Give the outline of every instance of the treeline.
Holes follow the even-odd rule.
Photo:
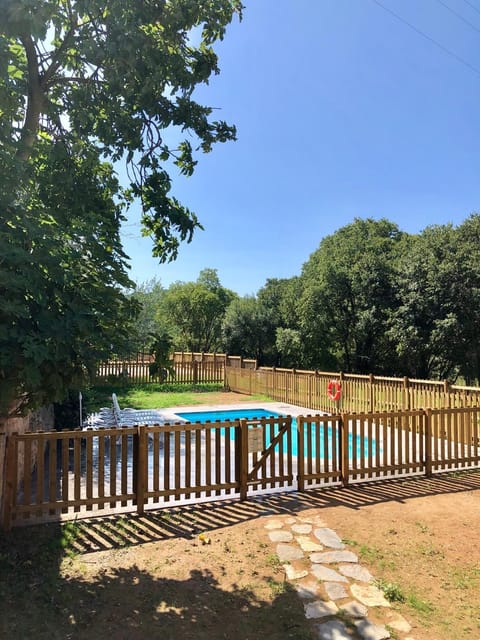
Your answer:
[[[388,220],[358,219],[322,240],[318,248],[306,261],[299,276],[288,279],[269,279],[256,295],[241,297],[221,285],[216,270],[204,269],[196,282],[176,283],[165,289],[156,281],[144,284],[132,295],[141,305],[142,309],[131,345],[132,350],[151,347],[154,341],[160,339],[175,350],[196,351],[221,351],[257,358],[260,364],[324,370],[455,380],[461,377],[468,382],[480,381],[480,214],[473,214],[459,226],[434,225],[415,235],[404,232]]]

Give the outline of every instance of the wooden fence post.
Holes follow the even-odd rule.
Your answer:
[[[15,501],[15,495],[17,488],[17,478],[16,474],[17,466],[17,442],[16,438],[18,434],[16,432],[6,437],[5,473],[4,478],[3,513],[2,514],[2,528],[6,531],[11,531],[11,526],[12,512]]]
[[[432,475],[432,411],[429,407],[428,409],[424,410],[425,416],[425,435],[424,433],[425,441],[425,474],[429,479]]]
[[[247,500],[248,484],[248,424],[245,419],[241,419],[240,422],[240,473],[240,500]]]
[[[450,391],[450,384],[448,380],[444,380],[444,407],[446,408],[450,408],[451,404]]]
[[[410,394],[409,389],[410,383],[409,379],[406,375],[403,379],[403,409],[409,411],[410,409]]]
[[[339,419],[339,424],[340,436],[339,440],[340,450],[340,462],[341,482],[344,487],[348,486],[349,482],[349,426],[350,418],[349,414],[342,414]],[[355,446],[354,442],[351,446]]]
[[[304,459],[304,417],[300,415],[296,417],[297,427],[297,485],[300,492],[305,490],[304,465],[305,460]]]
[[[369,375],[369,396],[368,411],[374,411],[374,376],[371,372]]]
[[[148,480],[147,458],[148,440],[145,426],[138,426],[136,436],[138,444],[137,445],[137,461],[136,474],[134,471],[134,477],[136,480],[136,494],[137,514],[141,516],[144,512],[144,506],[146,501],[145,494],[148,488],[147,486]]]

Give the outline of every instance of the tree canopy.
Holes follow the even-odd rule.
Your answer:
[[[132,285],[128,277],[128,261],[120,241],[120,225],[131,202],[137,198],[142,204],[144,233],[153,237],[155,255],[162,261],[174,259],[181,241],[188,240],[200,225],[196,215],[171,195],[171,168],[189,176],[195,168],[197,152],[209,152],[214,143],[235,139],[235,127],[212,117],[212,108],[196,103],[193,90],[220,70],[213,44],[222,37],[234,14],[242,15],[239,0],[152,0],[148,2],[51,0],[0,0],[0,208],[0,293],[3,303],[0,312],[0,415],[61,398],[69,388],[80,384],[99,360],[127,342],[129,322],[138,305],[125,293]],[[121,186],[113,168],[119,163],[126,163],[128,183]],[[165,139],[165,130],[180,131],[185,139],[171,146]]]
[[[369,373],[455,381],[460,376],[468,382],[480,380],[480,214],[473,214],[460,225],[436,225],[428,227],[418,234],[407,234],[389,220],[357,219],[322,239],[318,248],[304,264],[301,275],[286,279],[269,278],[255,296],[233,297],[228,306],[210,307],[216,309],[216,318],[222,318],[222,335],[214,341],[222,350],[258,360],[259,364],[355,373]],[[189,303],[177,308],[179,327],[188,318],[200,326],[211,304],[194,294],[199,285],[198,281],[170,287],[178,303],[181,291]],[[173,342],[177,349],[186,344],[177,335]],[[202,275],[200,282],[216,280]],[[173,313],[164,313],[163,317],[174,317]]]
[[[221,285],[216,270],[212,269],[204,269],[200,273],[196,282],[175,282],[167,289],[157,312],[156,318],[160,326],[167,327],[173,338],[173,343],[176,349],[194,352],[209,352],[219,350],[221,343],[221,335],[222,321],[227,308],[237,295]]]

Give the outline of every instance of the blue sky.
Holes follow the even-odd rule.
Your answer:
[[[195,212],[206,229],[198,232],[190,244],[182,244],[177,261],[163,266],[151,256],[151,239],[141,237],[138,210],[132,210],[123,232],[125,247],[132,263],[131,276],[138,283],[157,277],[165,287],[177,280],[194,281],[202,268],[216,268],[222,284],[242,295],[255,294],[268,278],[284,278],[300,274],[302,265],[324,238],[358,217],[387,218],[413,234],[431,224],[460,223],[480,206],[480,0],[246,0],[243,22],[233,21],[224,40],[216,46],[222,73],[195,94],[200,102],[218,108],[217,117],[237,125],[238,141],[216,146],[211,153],[200,157],[195,174],[188,179],[173,174],[173,195]]]

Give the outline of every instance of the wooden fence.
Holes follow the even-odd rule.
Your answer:
[[[164,382],[167,384],[171,383],[190,384],[210,383],[223,384],[225,380],[225,367],[255,369],[257,364],[255,359],[245,359],[240,356],[231,356],[226,354],[208,353],[196,353],[174,352],[170,363],[174,373],[168,373]],[[115,358],[99,365],[95,379],[95,384],[108,384],[119,382],[126,384],[142,384],[159,382],[155,377],[150,376],[149,365],[155,361],[152,355],[140,353],[131,358]]]
[[[7,437],[5,489],[1,523],[5,529],[19,524],[84,514],[91,516],[121,510],[138,512],[181,501],[237,496],[244,500],[253,492],[328,486],[422,474],[430,475],[443,471],[480,467],[480,407],[371,413],[344,413],[327,416],[298,416],[295,424],[290,416],[208,423],[189,423],[96,430],[13,434]],[[46,451],[32,466],[33,450]]]
[[[235,368],[227,366],[225,370],[225,384],[231,391],[250,394],[263,394],[275,400],[314,410],[332,413],[346,412],[391,412],[429,408],[480,407],[480,388],[451,385],[446,381],[442,382],[366,375],[362,375],[261,367],[254,369]],[[341,396],[338,402],[329,399],[327,392],[328,383],[333,380],[338,381],[341,385]]]

